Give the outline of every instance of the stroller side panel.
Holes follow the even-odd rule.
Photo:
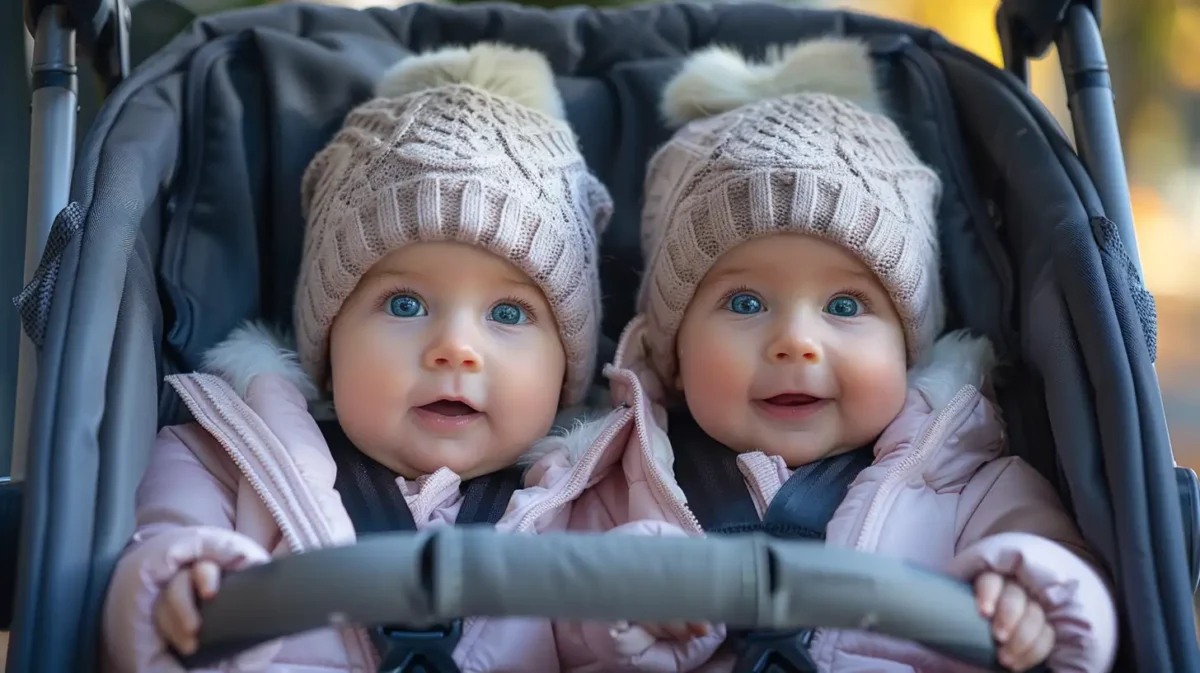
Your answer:
[[[1039,376],[1028,381],[1027,390],[1045,403],[1067,494],[1087,539],[1121,579],[1116,595],[1128,619],[1118,669],[1161,670],[1196,670],[1200,665],[1195,646],[1190,594],[1181,587],[1191,585],[1185,557],[1178,551],[1185,546],[1183,519],[1159,392],[1152,365],[1155,328],[1152,302],[1125,253],[1115,225],[1106,219],[1091,182],[1057,126],[1016,82],[953,48],[938,52],[948,77],[961,90],[958,102],[976,148],[997,168],[990,175],[995,206],[1003,213],[1008,244],[1023,253],[1016,257],[1020,313],[1015,317],[1024,337],[1021,352]],[[1025,434],[1025,441],[1036,441],[1037,434]],[[1099,445],[1098,453],[1082,449]]]
[[[283,5],[205,18],[139,69],[108,101],[80,154],[72,192],[84,225],[62,257],[42,356],[22,549],[22,578],[10,670],[44,672],[93,670],[100,606],[111,569],[132,528],[132,497],[151,448],[155,425],[182,420],[177,399],[161,382],[163,374],[198,367],[201,354],[240,321],[255,316],[288,325],[304,227],[299,208],[299,176],[351,107],[366,98],[381,70],[410,52],[493,39],[540,50],[550,58],[589,165],[611,188],[617,212],[602,242],[602,276],[606,297],[604,332],[612,340],[632,315],[640,265],[638,230],[645,160],[670,134],[656,119],[660,88],[687,52],[715,41],[760,56],[768,45],[833,33],[868,36],[902,126],[948,182],[941,214],[953,322],[986,333],[1016,366],[1000,391],[1016,449],[1066,491],[1089,541],[1121,577],[1118,595],[1138,643],[1123,647],[1121,668],[1150,671],[1200,669],[1196,647],[1178,635],[1191,627],[1179,550],[1180,517],[1170,478],[1170,456],[1160,413],[1152,414],[1158,396],[1129,293],[1090,229],[1101,208],[1069,147],[1035,118],[1037,107],[928,31],[871,17],[770,5],[660,5],[613,11],[566,9],[552,12],[506,6],[407,6],[395,12]]]
[[[133,495],[151,445],[157,418],[157,347],[161,331],[151,248],[159,240],[158,229],[158,195],[173,170],[179,134],[168,66],[141,74],[146,80],[164,78],[152,89],[125,88],[116,95],[89,136],[74,175],[72,198],[84,207],[77,211],[83,222],[62,252],[56,273],[46,278],[53,292],[41,355],[24,502],[18,591],[8,664],[10,670],[49,671],[85,670],[94,664],[97,614],[111,565],[127,539]]]

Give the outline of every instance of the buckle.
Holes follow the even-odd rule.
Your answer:
[[[738,673],[817,673],[818,669],[808,649],[813,631],[805,629],[792,631],[768,631],[746,632],[739,639],[739,653],[738,662],[734,670]]]
[[[462,636],[462,619],[456,619],[447,625],[418,630],[397,626],[384,626],[371,629],[371,638],[380,656],[381,661],[379,669],[380,673],[459,673],[459,669],[453,660],[452,655]]]

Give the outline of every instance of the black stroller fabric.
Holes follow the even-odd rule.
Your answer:
[[[1083,168],[1052,118],[1016,80],[924,29],[856,14],[764,4],[715,5],[662,4],[612,11],[577,8],[549,11],[498,5],[455,7],[412,5],[393,11],[283,5],[205,18],[147,62],[109,98],[81,150],[72,188],[73,210],[59,220],[60,250],[50,252],[22,310],[28,330],[44,337],[29,473],[22,590],[10,666],[29,671],[88,671],[95,666],[100,608],[111,569],[132,529],[133,496],[159,426],[184,419],[184,411],[161,377],[199,367],[201,354],[244,319],[258,317],[289,326],[303,231],[299,202],[300,173],[353,106],[366,99],[382,69],[413,52],[489,39],[540,50],[550,61],[589,166],[611,189],[617,213],[602,242],[604,362],[633,309],[640,266],[638,226],[645,161],[669,135],[656,114],[660,89],[688,52],[715,42],[758,56],[769,46],[834,33],[868,39],[897,120],[946,184],[939,218],[952,323],[989,336],[1006,366],[997,387],[1013,449],[1054,482],[1112,575],[1124,625],[1117,670],[1199,670],[1179,499],[1153,363],[1154,306],[1127,259]]]

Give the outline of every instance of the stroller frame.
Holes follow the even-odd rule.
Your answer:
[[[51,227],[70,199],[76,129],[77,49],[90,59],[108,92],[129,75],[129,11],[122,0],[25,0],[27,28],[35,36],[29,186],[24,278],[29,283],[49,247]],[[1077,151],[1107,218],[1112,221],[1140,278],[1141,269],[1107,63],[1099,28],[1100,0],[1002,0],[995,16],[1006,70],[1024,84],[1028,59],[1041,57],[1053,43],[1057,48],[1066,85]],[[54,550],[44,531],[58,518],[43,498],[32,497],[35,486],[48,483],[46,458],[51,442],[62,442],[52,425],[60,399],[55,385],[67,362],[38,362],[37,348],[25,332],[21,339],[11,481],[0,482],[0,532],[7,552],[0,552],[0,617],[7,617],[10,604],[2,583],[9,581],[6,563],[17,562],[11,573],[16,595],[11,614],[15,615],[9,671],[41,670],[30,626],[21,622],[35,604],[47,599],[46,573],[39,563]],[[1191,512],[1185,512],[1186,536],[1194,568],[1200,544]],[[130,369],[118,360],[111,364],[110,376],[120,380]],[[1154,406],[1162,419],[1162,402],[1156,394],[1140,402]],[[1144,431],[1145,438],[1166,434],[1164,419],[1158,427]],[[117,332],[116,340],[139,344],[142,338]],[[71,588],[82,593],[91,578],[81,578]],[[1200,652],[1183,653],[1183,661],[1200,662]],[[45,629],[44,617],[36,617],[33,627]],[[65,334],[54,334],[46,339],[63,341]],[[52,316],[66,311],[62,306],[52,308]],[[81,625],[66,625],[75,635]],[[53,593],[61,596],[66,587],[60,587]]]

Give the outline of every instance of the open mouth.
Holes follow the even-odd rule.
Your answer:
[[[761,400],[765,403],[773,406],[794,407],[799,407],[809,405],[823,401],[823,399],[804,394],[782,394]]]
[[[756,400],[753,405],[769,418],[791,422],[804,420],[816,414],[827,405],[828,399],[805,394],[789,393]]]
[[[469,415],[479,413],[477,409],[464,402],[455,400],[437,400],[437,401],[424,405],[418,408],[435,415],[450,417],[460,417]]]

